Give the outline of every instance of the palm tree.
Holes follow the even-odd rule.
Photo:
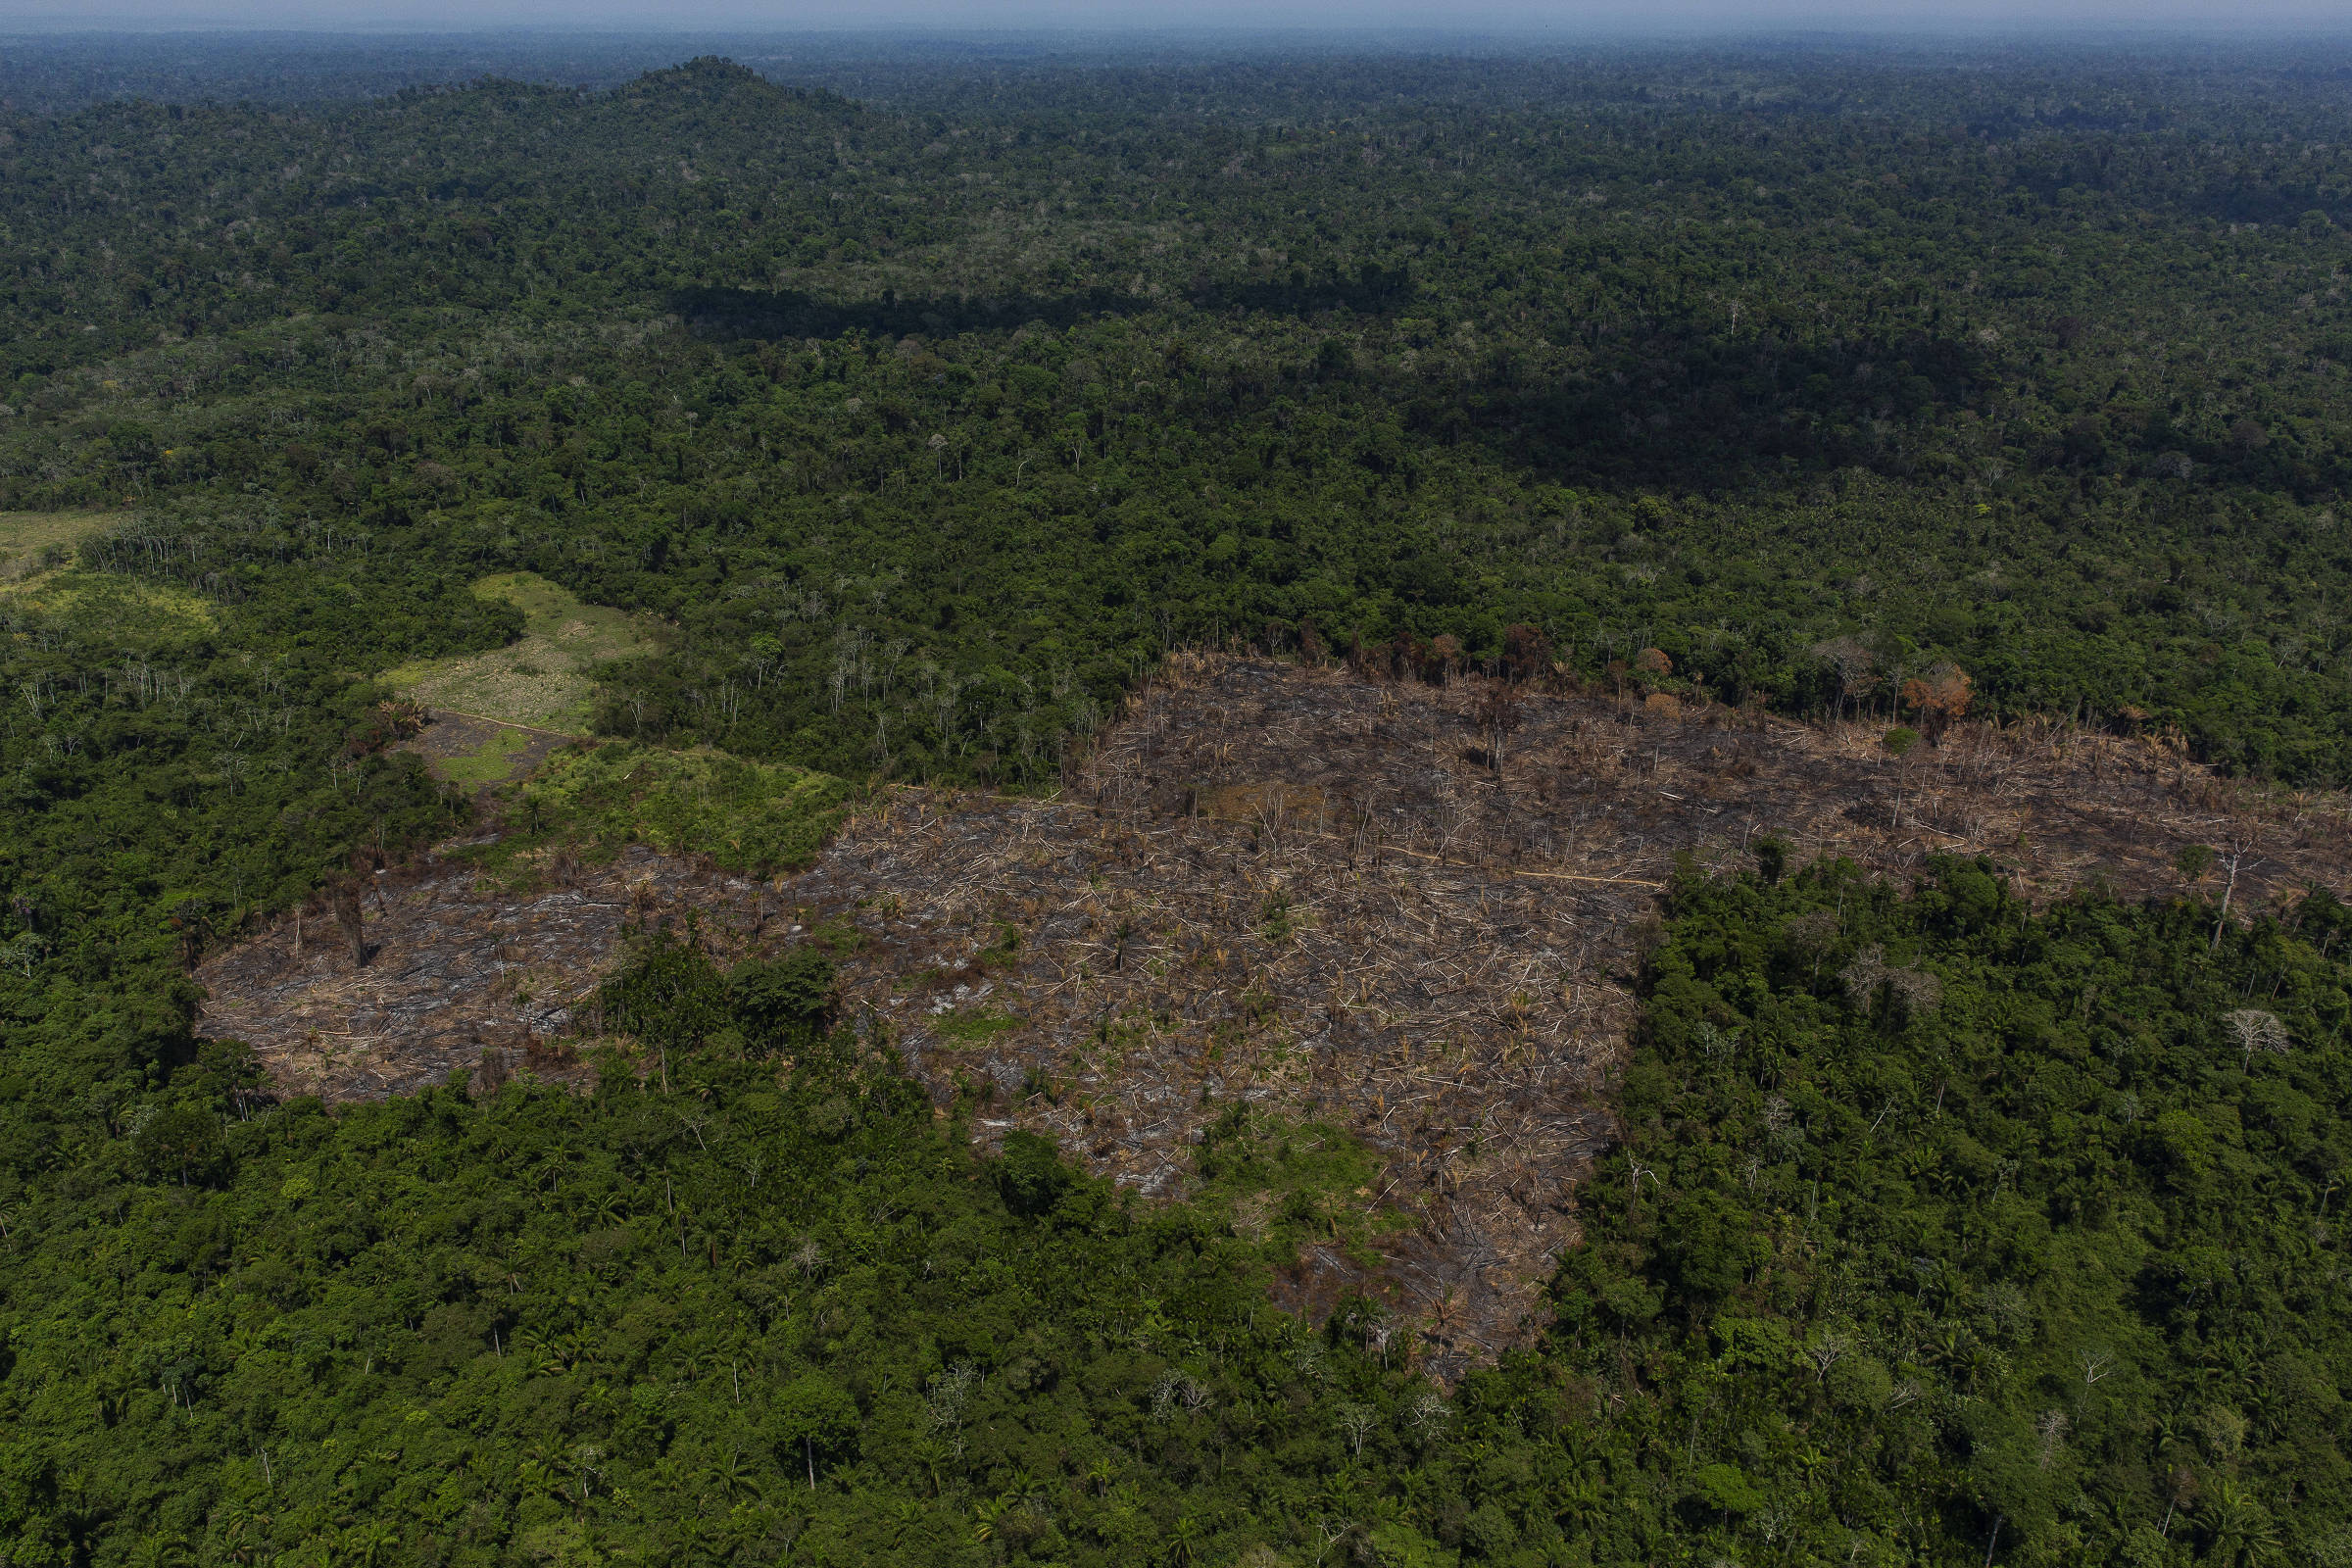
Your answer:
[[[248,1565],[266,1550],[266,1539],[272,1516],[233,1497],[223,1504],[215,1516],[215,1523],[223,1544],[223,1553],[231,1562]]]
[[[893,1507],[884,1528],[887,1538],[887,1544],[895,1547],[903,1546],[921,1524],[925,1511],[919,1502],[912,1499],[901,1499]]]
[[[1577,1530],[1589,1530],[1606,1510],[1607,1502],[1606,1496],[1598,1481],[1591,1478],[1577,1480],[1554,1498],[1555,1511],[1561,1523]]]
[[[2276,1522],[2262,1503],[2232,1481],[2219,1482],[2203,1512],[2209,1544],[2207,1560],[2230,1568],[2252,1568],[2278,1560],[2282,1550]]]
[[[528,1330],[516,1337],[518,1347],[532,1351],[537,1358],[537,1370],[545,1375],[575,1369],[583,1357],[582,1336],[576,1330],[544,1335]]]
[[[721,1244],[732,1239],[729,1230],[714,1218],[698,1214],[694,1218],[689,1234],[695,1243],[694,1250],[704,1255],[710,1267],[716,1269],[719,1261],[718,1255]]]
[[[553,1466],[539,1456],[524,1459],[517,1467],[515,1479],[518,1486],[525,1494],[540,1494],[557,1496],[564,1495],[563,1482]]]
[[[363,1568],[373,1568],[399,1545],[398,1534],[387,1521],[377,1517],[364,1521],[345,1536],[345,1552]]]
[[[758,1495],[760,1491],[758,1468],[745,1458],[740,1448],[731,1449],[727,1458],[711,1465],[711,1479],[721,1494],[731,1499],[746,1494]]]
[[[196,1559],[185,1537],[180,1535],[151,1535],[140,1541],[131,1560],[141,1568],[191,1568]]]
[[[688,1473],[675,1454],[664,1454],[655,1460],[651,1468],[651,1476],[658,1493],[664,1497],[683,1498],[690,1493],[691,1489]]]
[[[1179,1518],[1169,1536],[1167,1544],[1167,1558],[1172,1563],[1192,1564],[1198,1561],[1207,1534],[1196,1516],[1187,1514]]]

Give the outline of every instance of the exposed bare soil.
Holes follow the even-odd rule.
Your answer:
[[[562,733],[446,710],[432,710],[424,730],[394,749],[418,755],[436,777],[472,788],[477,798],[506,783],[527,777],[555,751],[573,739]]]
[[[462,858],[437,857],[379,875],[363,904],[364,963],[356,961],[348,939],[322,906],[314,903],[260,938],[212,957],[196,971],[209,996],[197,1029],[208,1037],[241,1039],[253,1047],[283,1092],[342,1100],[414,1092],[465,1067],[497,1081],[521,1070],[555,1081],[585,1082],[574,1009],[618,961],[626,925],[691,909],[715,911],[723,931],[734,914],[741,942],[758,939],[763,912],[776,908],[773,894],[696,863],[632,846],[608,866],[586,868],[566,859],[548,864],[532,888],[505,889]]]
[[[1113,1178],[1153,1196],[1183,1193],[1200,1132],[1235,1101],[1349,1126],[1387,1158],[1380,1184],[1358,1200],[1394,1220],[1374,1264],[1330,1248],[1302,1259],[1280,1286],[1290,1304],[1318,1311],[1350,1286],[1386,1295],[1410,1323],[1434,1371],[1449,1376],[1525,1333],[1555,1253],[1575,1238],[1575,1184],[1611,1132],[1605,1086],[1632,1020],[1630,974],[1678,854],[1711,866],[1740,862],[1760,833],[1907,876],[1936,851],[1988,855],[2036,900],[2101,877],[2126,898],[2176,892],[2175,853],[2201,841],[2236,862],[2235,907],[2352,878],[2345,798],[2268,791],[2218,780],[2159,743],[2046,726],[1964,726],[1898,762],[1878,746],[1882,726],[1801,727],[1739,710],[1497,691],[1478,680],[1437,689],[1265,662],[1193,658],[1171,663],[1053,800],[894,790],[858,814],[810,870],[760,888],[637,850],[608,871],[550,868],[546,888],[502,895],[444,859],[394,875],[366,931],[381,949],[364,970],[320,945],[292,957],[290,925],[206,964],[206,1032],[249,1039],[288,1088],[331,1097],[392,1093],[484,1059],[561,1072],[565,1011],[614,959],[627,917],[692,907],[724,954],[774,948],[816,920],[849,919],[866,938],[845,966],[852,1011],[939,1095],[985,1087],[984,1136],[1028,1124]]]

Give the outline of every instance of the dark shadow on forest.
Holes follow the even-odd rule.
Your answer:
[[[2048,469],[2256,484],[2308,498],[2352,483],[2352,457],[2310,451],[2285,428],[2241,419],[2230,434],[2176,424],[2166,413],[2137,406],[2088,407],[2022,452],[1963,435],[1955,419],[1973,414],[1973,430],[1994,430],[2004,368],[1984,342],[1944,332],[1893,330],[1813,339],[1751,335],[1726,339],[1696,318],[1655,320],[1637,338],[1591,319],[1563,317],[1544,335],[1554,342],[1581,341],[1593,360],[1585,374],[1553,381],[1507,345],[1494,352],[1474,380],[1433,387],[1423,379],[1346,363],[1228,367],[1220,372],[1218,421],[1261,415],[1296,379],[1338,375],[1383,386],[1380,418],[1367,421],[1348,447],[1354,461],[1379,473],[1407,468],[1415,442],[1485,445],[1511,466],[1602,486],[1732,488],[1769,476],[1856,466],[1903,479],[1959,481],[1981,472],[1981,459]],[[1166,303],[1108,288],[1075,293],[832,301],[799,291],[704,288],[674,293],[667,304],[698,336],[722,340],[830,339],[846,332],[892,338],[1010,330],[1034,321],[1058,330],[1086,319],[1166,310]],[[1360,315],[1400,308],[1415,295],[1408,275],[1369,269],[1352,280],[1202,283],[1192,298],[1194,309],[1310,318],[1343,309]],[[2062,351],[2082,323],[2066,317],[2049,323],[2050,341]],[[2352,333],[2323,351],[2352,359]],[[1258,446],[1268,470],[1276,466],[1275,440]]]
[[[832,338],[846,332],[897,337],[1012,329],[1034,320],[1060,329],[1089,318],[1131,316],[1168,309],[1174,302],[1104,287],[1063,294],[1017,293],[967,297],[900,297],[893,289],[872,300],[833,301],[796,290],[759,290],[704,287],[677,291],[666,304],[698,335],[722,339]],[[1350,276],[1313,277],[1296,270],[1285,281],[1199,281],[1184,299],[1196,310],[1312,317],[1344,310],[1354,315],[1380,315],[1401,309],[1414,297],[1415,287],[1406,271],[1366,266]]]
[[[1753,482],[1757,475],[1859,466],[1904,479],[1963,479],[1987,459],[2036,468],[2252,484],[2313,499],[2352,483],[2352,461],[2301,441],[2283,421],[2239,420],[2229,432],[2177,424],[2163,411],[2134,406],[2089,407],[2025,449],[1969,439],[1957,416],[1973,413],[1977,431],[1996,429],[2003,371],[1985,344],[1935,332],[1892,332],[1812,342],[1751,337],[1723,341],[1695,323],[1662,324],[1641,343],[1592,341],[1598,362],[1591,374],[1551,383],[1503,355],[1474,386],[1399,389],[1395,404],[1401,434],[1446,444],[1483,443],[1509,464],[1589,483],[1719,488]],[[1382,466],[1375,440],[1367,466]]]
[[[1984,408],[2000,385],[1983,346],[1948,335],[1894,333],[1810,341],[1749,336],[1726,340],[1696,321],[1659,321],[1638,340],[1562,321],[1554,341],[1582,340],[1594,360],[1586,373],[1554,381],[1507,351],[1494,355],[1476,383],[1439,388],[1401,381],[1394,403],[1404,451],[1415,440],[1486,446],[1506,464],[1603,485],[1722,487],[1749,482],[1760,472],[1855,466],[1908,474],[1919,447],[1918,426],[1945,421],[1958,410]],[[2107,447],[2105,431],[2081,454],[2094,461]],[[1376,442],[1366,466],[1382,467]]]
[[[1092,318],[1131,316],[1155,308],[1152,301],[1121,291],[1102,289],[1057,296],[1023,294],[974,298],[902,297],[887,289],[878,300],[831,301],[802,291],[698,288],[673,293],[666,305],[699,336],[724,340],[753,339],[832,338],[849,332],[891,338],[1011,329],[1035,320],[1060,329]]]

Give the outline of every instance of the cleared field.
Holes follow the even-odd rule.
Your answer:
[[[481,847],[386,877],[378,961],[359,971],[331,942],[299,953],[284,927],[208,962],[205,1032],[249,1040],[285,1086],[337,1099],[416,1087],[499,1052],[554,1076],[594,1028],[568,1011],[616,961],[625,925],[689,920],[724,966],[814,931],[840,957],[847,1016],[863,1017],[941,1102],[985,1093],[972,1134],[988,1144],[1022,1126],[1144,1197],[1217,1196],[1228,1158],[1264,1156],[1250,1180],[1312,1183],[1275,1205],[1226,1185],[1237,1228],[1309,1219],[1324,1232],[1277,1281],[1277,1298],[1320,1316],[1353,1289],[1388,1299],[1447,1378],[1522,1340],[1543,1314],[1542,1286],[1577,1231],[1577,1191],[1614,1125],[1605,1085],[1635,1023],[1628,984],[1679,856],[1711,870],[1750,864],[1757,838],[1778,835],[1791,864],[1834,854],[1905,883],[1936,853],[1985,857],[2036,904],[2097,877],[2127,900],[2180,892],[2183,845],[2228,846],[2244,859],[2233,907],[2253,912],[2311,884],[2352,884],[2352,799],[2223,780],[2163,744],[2045,723],[1965,724],[1897,760],[1870,728],[1794,726],[1750,710],[1620,702],[1458,681],[1443,688],[1363,679],[1349,672],[1185,656],[1139,692],[1063,791],[1040,800],[890,788],[862,799],[820,850],[834,801],[749,777],[730,783],[710,758],[612,744],[559,759],[515,799],[512,856],[485,876]],[[754,880],[813,851],[807,870]]]
[[[526,729],[494,721],[443,713],[415,738],[402,743],[400,749],[419,755],[436,776],[480,793],[529,775],[555,749],[567,743],[563,737],[542,729]]]
[[[458,658],[416,662],[389,671],[384,678],[406,695],[431,708],[573,734],[585,734],[592,712],[594,666],[601,662],[650,652],[657,646],[647,624],[617,610],[583,605],[566,590],[533,573],[519,572],[490,576],[473,585],[477,597],[514,603],[525,615],[525,636],[510,647]]]
[[[109,524],[121,514],[102,513],[0,513],[0,583],[14,581],[68,564],[74,544]]]
[[[36,612],[45,616],[101,627],[131,645],[209,629],[215,622],[213,607],[199,596],[181,590],[111,574],[81,571],[72,564],[74,545],[118,520],[122,514],[80,512],[73,513],[0,513],[0,608]]]

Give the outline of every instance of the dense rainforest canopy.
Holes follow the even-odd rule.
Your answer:
[[[522,615],[468,585],[519,569],[662,622],[665,647],[604,671],[601,731],[848,776],[1043,785],[1167,648],[1235,637],[1280,654],[1367,651],[1437,676],[1544,638],[1563,679],[1648,683],[1794,713],[1904,712],[1906,682],[1956,664],[1978,709],[2168,732],[2222,768],[2306,786],[2352,780],[2350,56],[1619,51],[1582,57],[831,58],[756,73],[710,58],[587,89],[498,79],[308,102],[227,45],[211,76],[12,52],[0,119],[0,512],[111,514],[0,610],[0,1563],[1040,1562],[1527,1563],[2352,1562],[2345,1395],[2346,912],[2324,891],[2250,923],[2195,900],[2027,909],[1970,861],[1894,889],[1834,862],[1678,882],[1639,986],[1646,1011],[1545,1337],[1449,1391],[1424,1382],[1373,1303],[1306,1324],[1268,1305],[1264,1277],[1320,1223],[1312,1183],[1354,1179],[1349,1159],[1239,1111],[1200,1152],[1203,1177],[1298,1193],[1260,1241],[1202,1206],[1131,1202],[1020,1137],[987,1159],[831,1002],[821,950],[722,973],[687,932],[645,931],[606,995],[612,1020],[666,1047],[661,1080],[610,1057],[594,1094],[466,1082],[377,1106],[278,1100],[241,1050],[193,1040],[194,959],[320,886],[458,832],[478,808],[386,746],[385,670],[514,640]]]
[[[2222,765],[2320,783],[2351,775],[2344,603],[2352,175],[2334,74],[2307,66],[2210,75],[2121,60],[2029,70],[1690,56],[1584,64],[1330,60],[1015,74],[896,114],[705,59],[595,94],[499,81],[308,108],[118,102],[1,125],[0,507],[137,507],[109,562],[237,597],[257,570],[366,587],[386,570],[533,568],[588,597],[673,617],[673,656],[618,680],[610,725],[865,775],[1039,777],[1143,660],[1187,637],[1456,638],[1485,658],[1523,620],[1587,674],[1654,646],[1696,687],[1797,710],[1878,699],[1940,658],[1970,670],[1982,710],[2053,710],[2176,729]]]

